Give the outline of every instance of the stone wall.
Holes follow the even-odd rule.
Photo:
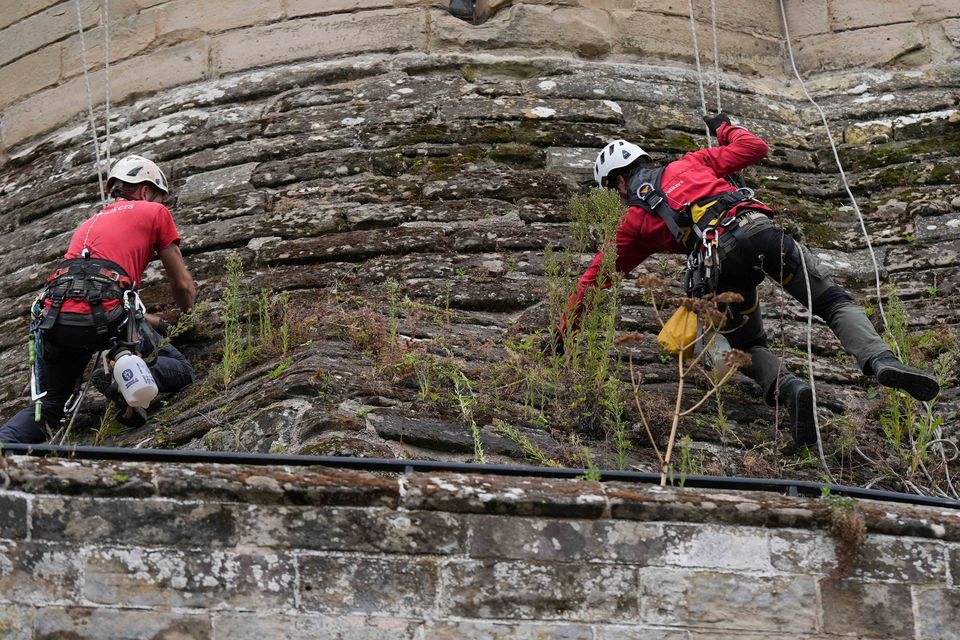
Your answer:
[[[191,639],[318,638],[563,638],[593,640],[620,638],[690,640],[701,638],[870,638],[949,640],[960,638],[960,512],[843,500],[823,501],[756,493],[652,488],[640,485],[483,476],[411,474],[399,478],[324,469],[53,461],[9,457],[0,468],[0,635],[9,640],[58,637]],[[836,523],[853,513],[867,528],[861,545],[850,547]],[[843,549],[856,555],[842,576],[835,571]]]
[[[264,66],[386,51],[483,52],[572,55],[585,59],[693,62],[686,0],[490,0],[476,4],[477,25],[452,17],[444,0],[113,0],[109,5],[110,94],[116,103],[162,90]],[[921,4],[859,0],[786,1],[801,71],[912,67],[956,59],[960,32],[960,11],[952,0],[938,0]],[[0,11],[0,155],[38,134],[57,127],[81,114],[86,107],[82,49],[74,0],[31,0],[11,3]],[[776,2],[718,1],[717,38],[723,70],[782,80],[785,67],[782,22]],[[104,102],[104,28],[100,0],[80,0],[80,13],[86,36],[86,57],[95,104]],[[713,66],[708,1],[695,2],[704,65]]]

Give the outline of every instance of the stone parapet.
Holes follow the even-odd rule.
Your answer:
[[[104,104],[104,35],[109,35],[111,100],[118,104],[150,92],[259,67],[378,52],[400,51],[517,53],[627,62],[667,62],[688,66],[694,62],[687,1],[509,0],[477,3],[473,22],[451,16],[448,2],[435,0],[281,0],[229,2],[222,0],[115,0],[111,3],[109,33],[105,33],[98,0],[83,0],[80,5],[94,104]],[[82,72],[84,63],[74,0],[36,0],[10,3],[0,10],[0,103],[3,109],[0,143],[5,150],[81,115],[85,108]],[[956,3],[940,0],[915,9],[903,3],[885,2],[879,10],[865,10],[863,0],[786,1],[800,69],[807,73],[858,68],[910,68],[958,59],[955,22],[960,18]],[[718,53],[723,71],[784,81],[787,76],[783,29],[777,3],[725,2],[717,16]],[[713,62],[710,4],[697,0],[694,7],[703,66],[709,70]]]
[[[865,519],[866,535],[845,575],[835,575],[838,549],[848,543],[829,532],[839,503],[759,493],[652,487],[634,484],[455,474],[413,474],[396,477],[313,467],[259,467],[75,461],[14,457],[0,464],[0,626],[10,638],[38,638],[67,633],[86,638],[141,637],[214,638],[299,637],[452,638],[525,637],[529,634],[569,638],[799,637],[810,640],[848,635],[881,638],[955,638],[960,556],[960,511],[859,501],[854,508]]]

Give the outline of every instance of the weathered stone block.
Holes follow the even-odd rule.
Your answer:
[[[664,561],[665,565],[686,568],[704,568],[737,571],[771,572],[773,568],[771,564],[768,530],[750,527],[710,526],[700,526],[693,524],[665,524],[664,528],[665,546]]]
[[[916,584],[935,583],[946,584],[946,547],[942,544],[927,540],[875,535],[868,535],[859,549],[855,562],[851,569],[851,576],[862,580],[907,582]],[[805,531],[779,530],[771,536],[771,551],[774,568],[791,573],[809,573],[828,574],[836,567],[836,541],[824,533]]]
[[[59,47],[55,45],[51,45],[31,54],[25,56],[0,68],[0,107],[4,107],[15,102],[19,99],[54,84],[59,80],[61,73],[61,59]]]
[[[798,40],[810,35],[827,33],[830,29],[830,17],[829,6],[830,0],[804,0],[800,2],[784,2],[793,47],[797,47]]]
[[[227,167],[207,172],[190,175],[178,193],[178,204],[183,205],[196,203],[209,198],[252,190],[251,178],[254,170],[260,163],[252,162],[240,165]]]
[[[146,50],[155,42],[157,27],[155,12],[146,12],[120,19],[115,17],[111,6],[111,18],[109,34],[109,48],[111,72],[116,63]],[[75,35],[62,43],[62,57],[63,79],[70,78],[83,72],[83,58],[79,35]],[[86,61],[88,72],[102,68],[104,59],[103,40],[104,36],[102,25],[84,32],[84,38],[86,49]]]
[[[258,249],[258,262],[269,264],[340,261],[358,262],[381,256],[431,251],[444,246],[445,229],[438,227],[424,228],[403,228],[383,229],[332,234],[316,238],[294,239],[279,241],[267,241]]]
[[[284,608],[294,606],[294,560],[285,552],[250,555],[217,551],[183,551],[172,549],[121,549],[97,548],[90,551],[84,566],[83,597],[93,603],[127,606],[186,607],[211,607],[223,605],[233,608]]]
[[[414,475],[403,478],[405,488],[402,505],[406,508],[414,510],[422,509],[461,512],[596,518],[602,514],[606,506],[606,499],[599,484],[577,480],[557,480],[488,476],[481,480],[458,474],[438,474],[429,476]]]
[[[231,613],[214,615],[216,633],[213,640],[261,640],[277,638],[288,640],[414,640],[421,625],[420,621],[378,615],[369,617],[356,615],[323,616],[299,614],[292,616]]]
[[[957,17],[958,12],[956,3],[951,0],[931,0],[920,5],[909,3],[878,3],[867,0],[844,0],[840,2],[833,2],[831,6],[830,19],[833,31],[842,31],[898,23],[917,22],[922,15],[922,20],[931,22],[941,20],[947,17]]]
[[[960,590],[928,589],[916,588],[913,593],[918,613],[918,638],[942,640],[960,640]]]
[[[32,607],[24,606],[0,605],[0,636],[7,640],[31,640],[35,637],[33,631],[35,615],[35,611]]]
[[[679,625],[734,630],[803,633],[816,631],[816,586],[813,577],[767,577],[730,573],[647,568],[640,570],[640,588],[641,618],[644,623],[659,625]]]
[[[148,55],[138,56],[111,66],[110,74],[112,100],[119,102],[135,93],[152,92],[202,79],[207,71],[207,42],[202,40],[153,51]],[[2,123],[3,142],[7,147],[11,147],[30,137],[62,124],[86,109],[85,101],[75,99],[77,95],[84,95],[84,79],[80,76],[52,88],[34,94],[4,111]],[[93,95],[103,95],[103,70],[91,74],[90,79]]]
[[[193,0],[177,0],[163,4],[157,10],[157,35],[166,38],[178,38],[189,39],[201,33],[215,33],[279,19],[283,16],[283,8],[281,0],[206,0],[200,3]]]
[[[143,610],[128,610],[108,608],[64,607],[45,607],[37,612],[35,630],[35,638],[83,638],[87,640],[102,640],[124,638],[151,638],[157,640],[212,640],[213,636],[209,613],[177,613]]]
[[[557,49],[574,52],[585,57],[598,57],[610,51],[612,45],[610,35],[614,29],[608,12],[578,7],[541,6],[530,4],[517,4],[501,12],[478,28],[443,11],[433,11],[430,44],[431,48],[465,49],[469,50],[512,49]]]
[[[0,538],[7,539],[21,539],[27,537],[27,502],[25,498],[4,493],[0,493]],[[4,477],[2,468],[0,468],[0,478]]]
[[[944,32],[951,44],[955,47],[960,48],[960,19],[951,19],[942,21]]]
[[[224,73],[300,59],[324,57],[371,52],[425,48],[426,32],[425,14],[419,9],[362,12],[288,21],[277,24],[226,33],[213,38],[212,47],[215,73]]]
[[[915,224],[915,238],[920,241],[927,242],[933,242],[944,241],[957,238],[960,238],[960,212],[951,212],[941,216],[927,217],[917,217]]]
[[[621,563],[662,564],[669,544],[662,525],[633,522],[558,520],[495,516],[474,516],[468,520],[470,527],[470,555],[475,558],[512,559],[547,561],[587,561],[604,560]]]
[[[77,28],[77,18],[76,9],[73,3],[63,3],[32,15],[0,31],[0,65],[4,65],[23,55],[76,32]],[[99,21],[99,3],[95,0],[81,0],[80,6],[83,26],[87,28]],[[25,4],[38,8],[44,4],[34,0]],[[3,13],[6,18],[7,9],[5,4]]]
[[[63,0],[21,0],[20,2],[14,3],[4,7],[4,11],[0,15],[0,29],[4,29],[18,21],[45,9]]]
[[[689,631],[679,629],[659,628],[636,625],[622,626],[603,625],[595,627],[595,640],[690,640]],[[711,632],[710,636],[711,640],[720,640]],[[735,636],[739,639],[743,636]]]
[[[442,620],[429,623],[424,629],[424,637],[434,640],[596,640],[600,636],[595,636],[590,626],[575,624],[544,624],[532,622],[501,623],[470,620]],[[651,640],[660,640],[652,637]]]
[[[371,508],[285,508],[250,508],[243,513],[240,538],[241,542],[263,546],[318,550],[351,551],[421,554],[447,554],[463,552],[466,532],[457,516],[435,512],[400,511]]]
[[[434,450],[454,452],[473,453],[475,446],[472,434],[459,423],[447,420],[438,420],[408,415],[398,411],[377,411],[367,416],[367,423],[371,425],[382,438],[398,441]],[[511,440],[487,428],[481,428],[480,437],[484,451],[489,455],[505,455],[515,458],[522,458],[524,454],[521,448]],[[520,428],[521,433],[548,456],[557,456],[559,448],[557,442],[543,431],[531,429]],[[491,308],[496,304],[501,304],[508,295],[504,283],[498,283],[496,287],[505,293],[503,297],[488,304]],[[451,304],[455,304],[454,297],[469,294],[461,288],[457,294],[451,294]],[[460,233],[454,232],[455,243],[464,237]]]
[[[903,23],[824,35],[812,35],[795,44],[794,48],[797,65],[801,73],[856,68],[883,67],[897,63],[898,59],[909,53],[922,50],[924,46],[923,34],[914,23]]]
[[[159,495],[176,498],[215,499],[264,504],[378,506],[388,507],[397,505],[399,492],[397,480],[366,473],[349,471],[299,468],[248,468],[223,465],[180,465],[157,467],[156,485]]]
[[[53,601],[73,599],[76,595],[80,578],[80,564],[79,551],[76,545],[61,545],[38,542],[5,542],[0,542],[0,600],[7,602],[40,605]]]
[[[235,508],[216,502],[177,502],[166,500],[95,499],[51,497],[37,497],[34,502],[32,518],[32,538],[59,541],[114,543],[149,546],[164,545],[191,546],[215,548],[234,546],[238,540]]]
[[[951,578],[951,582],[950,586],[956,588],[960,588],[960,545],[952,544],[948,548],[948,556],[949,574]]]
[[[338,615],[358,613],[409,616],[432,615],[435,610],[438,587],[438,568],[433,560],[421,558],[376,558],[353,556],[322,556],[301,554],[298,558],[301,606],[307,611]]]
[[[604,493],[610,498],[611,517],[629,519],[716,523],[731,523],[740,526],[775,526],[798,527],[821,525],[826,522],[826,511],[806,501],[793,499],[784,496],[758,493],[694,490],[672,487],[645,486],[634,484],[611,482],[604,484]]]
[[[893,138],[893,123],[890,121],[870,121],[872,122],[854,123],[845,127],[842,140],[848,144],[858,144],[881,143],[890,142]]]
[[[444,601],[440,604],[446,614],[471,618],[533,618],[545,620],[612,621],[637,619],[637,569],[619,565],[538,563],[526,562],[454,561],[443,567],[443,585]]]
[[[617,32],[615,38],[617,50],[629,55],[664,57],[692,61],[693,57],[689,19],[685,17],[678,17],[646,14],[644,20],[637,20],[635,13],[628,11],[616,11],[612,13]],[[735,68],[742,73],[756,73],[781,74],[783,67],[779,41],[749,33],[718,27],[717,36],[722,68]],[[689,97],[694,98],[695,86]],[[701,43],[701,55],[705,53]]]
[[[288,18],[300,17],[308,15],[329,14],[362,10],[386,8],[393,8],[399,4],[394,0],[325,0],[321,2],[314,0],[286,0],[286,14]]]
[[[5,469],[11,480],[10,488],[29,493],[40,494],[57,494],[93,496],[131,496],[146,497],[154,493],[151,470],[143,465],[115,462],[108,465],[89,461],[65,461],[54,458],[19,457],[12,460]]]
[[[826,633],[847,634],[907,639],[914,637],[914,618],[909,585],[880,583],[863,583],[845,580],[840,582],[824,581],[820,582],[823,622],[823,629]]]

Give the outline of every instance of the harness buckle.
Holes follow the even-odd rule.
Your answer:
[[[648,182],[641,185],[637,188],[637,194],[638,198],[645,202],[653,210],[660,206],[664,202],[665,197],[661,195],[651,183]]]
[[[753,200],[755,195],[755,191],[749,187],[743,186],[737,189],[736,192],[737,194],[742,196],[745,200]]]

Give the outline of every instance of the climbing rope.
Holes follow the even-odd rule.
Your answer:
[[[817,438],[817,447],[819,458],[825,474],[831,483],[836,484],[825,458],[817,409],[818,405],[815,379],[813,369],[812,346],[812,327],[813,323],[812,302],[812,294],[809,276],[805,259],[805,251],[798,249],[801,259],[801,267],[804,275],[807,294],[807,347],[806,351],[809,383],[811,388],[814,425]]]
[[[853,194],[840,159],[836,143],[824,112],[808,91],[804,82],[797,68],[791,41],[791,37],[784,7],[784,0],[779,0],[788,54],[793,72],[805,96],[818,112],[826,132],[843,185],[859,221],[860,225],[874,269],[877,300],[880,313],[885,329],[889,330],[882,299],[882,295],[879,268],[875,253],[866,227],[865,221],[856,199]],[[898,346],[895,345],[898,357],[900,355]]]
[[[693,0],[688,0],[689,15],[692,41],[697,72],[697,77],[702,111],[703,115],[707,113],[706,101],[702,70],[701,66],[699,49],[696,31],[696,24],[693,5]],[[709,126],[704,123],[706,135],[707,144],[708,148],[713,146]]]
[[[109,0],[103,0],[102,9],[102,15],[104,46],[104,74],[105,96],[105,147],[106,163],[108,170],[111,165],[111,149],[110,118],[111,86],[109,72]]]
[[[714,74],[716,94],[716,110],[718,114],[722,111],[720,89],[720,78],[719,57],[717,31],[716,8],[716,0],[711,0],[711,19],[713,46],[714,68]]]
[[[90,85],[87,60],[87,55],[80,2],[80,0],[75,0],[79,38],[81,47],[81,55],[83,74],[86,92],[89,124],[93,140],[99,191],[101,203],[105,206],[106,204],[103,175],[101,165],[101,160],[93,107],[92,93]]]

